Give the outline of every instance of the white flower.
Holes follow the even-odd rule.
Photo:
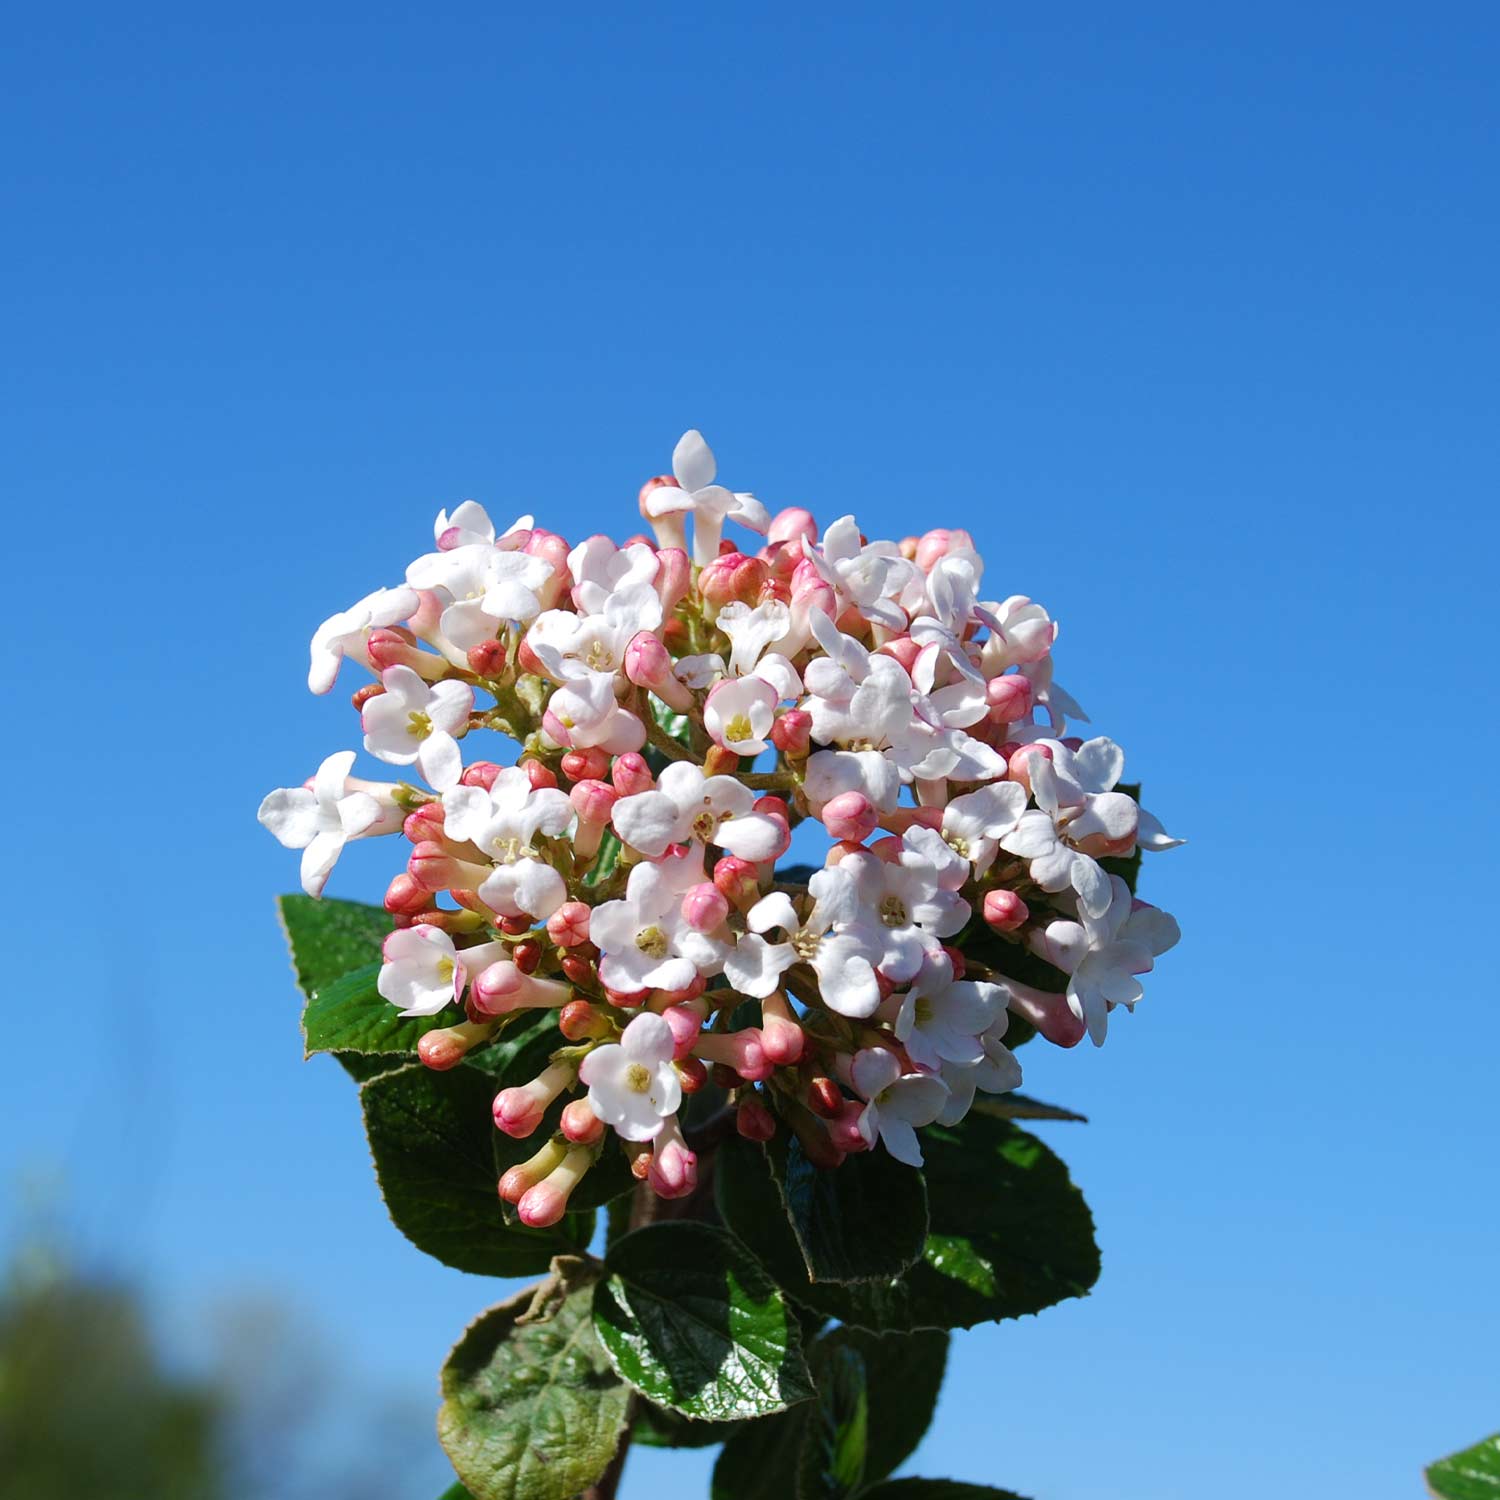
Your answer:
[[[636,586],[654,584],[660,565],[655,550],[640,541],[620,548],[609,537],[594,535],[577,546],[568,554],[568,569],[574,581],[572,593],[574,602],[580,612],[592,615],[603,613],[610,596]]]
[[[779,985],[781,975],[797,961],[809,962],[817,975],[820,995],[828,1006],[842,1015],[861,1020],[873,1014],[880,1004],[880,992],[874,969],[883,945],[850,875],[838,866],[816,871],[807,883],[814,903],[804,921],[785,892],[772,892],[756,903],[746,915],[748,930],[725,960],[724,973],[736,990],[756,998],[767,998]],[[777,929],[784,931],[786,940],[771,944],[762,934]]]
[[[1102,1045],[1107,1030],[1108,1012],[1116,1003],[1132,1008],[1144,992],[1137,976],[1152,970],[1155,958],[1175,945],[1181,937],[1176,919],[1157,908],[1135,901],[1125,881],[1116,875],[1110,879],[1111,900],[1101,917],[1084,919],[1089,944],[1087,953],[1071,972],[1067,989],[1068,1003],[1075,1016],[1084,1021],[1095,1045]]]
[[[753,758],[768,749],[778,696],[775,688],[757,675],[721,680],[709,692],[704,705],[704,727],[715,743],[739,755]]]
[[[948,630],[928,618],[913,622],[910,636],[922,647],[912,668],[912,683],[920,696],[919,713],[925,704],[925,717],[931,722],[944,728],[968,728],[987,716],[986,679],[973,664],[960,641]]]
[[[857,1093],[868,1101],[857,1122],[865,1141],[872,1146],[878,1138],[894,1158],[918,1168],[924,1163],[915,1128],[936,1121],[949,1094],[941,1079],[927,1073],[903,1073],[900,1061],[889,1049],[877,1047],[863,1049],[855,1055],[850,1070],[850,1080]]]
[[[410,587],[379,588],[346,610],[332,616],[319,627],[312,638],[308,687],[316,694],[326,694],[334,686],[343,656],[352,655],[369,665],[365,644],[372,630],[392,626],[409,617],[418,610],[419,600],[415,591]]]
[[[742,858],[757,862],[777,856],[785,843],[786,829],[782,820],[754,811],[755,793],[734,777],[723,775],[706,777],[700,767],[684,760],[667,765],[658,780],[657,789],[620,798],[611,811],[614,829],[624,843],[652,858],[662,855],[670,844],[700,843],[717,845]]]
[[[509,534],[498,544],[474,543],[424,555],[408,566],[407,581],[413,588],[438,590],[448,602],[439,622],[442,634],[463,653],[494,637],[507,621],[529,622],[542,610],[539,594],[553,575],[549,562],[506,545]]]
[[[583,1059],[578,1076],[588,1088],[588,1103],[594,1114],[627,1140],[641,1142],[655,1139],[682,1102],[680,1079],[673,1065],[675,1042],[671,1027],[658,1014],[644,1012],[628,1022],[618,1043],[598,1046]]]
[[[1013,781],[999,781],[954,799],[943,808],[941,837],[959,857],[969,862],[976,877],[982,877],[989,869],[999,848],[999,840],[1014,829],[1026,807],[1027,799],[1024,788]]]
[[[567,794],[555,788],[533,789],[526,773],[516,766],[500,771],[488,793],[482,787],[454,786],[443,792],[444,832],[453,839],[472,843],[497,866],[479,888],[478,894],[493,911],[505,916],[528,915],[546,919],[567,900],[567,885],[558,871],[538,858],[533,842],[539,833],[558,837],[570,828],[576,815]]]
[[[646,741],[646,730],[641,720],[620,705],[615,698],[615,679],[611,674],[588,672],[582,676],[570,679],[552,694],[544,719],[544,727],[556,743],[576,748],[600,747],[613,755],[639,750]]]
[[[1022,1080],[1022,1070],[1014,1055],[1002,1042],[1008,1016],[1003,1010],[993,1029],[979,1039],[986,1055],[981,1061],[973,1065],[944,1062],[939,1073],[949,1090],[949,1097],[938,1117],[938,1124],[956,1125],[971,1109],[976,1090],[992,1094],[1001,1094],[1019,1087]]]
[[[764,506],[752,494],[732,492],[714,482],[717,464],[711,449],[697,430],[690,430],[677,442],[672,461],[676,486],[661,485],[647,493],[643,504],[646,515],[652,522],[660,546],[686,548],[683,514],[694,514],[693,560],[699,567],[708,565],[718,554],[724,520],[733,519],[764,536],[771,520]]]
[[[776,690],[776,699],[791,699],[802,691],[801,679],[786,656],[766,651],[768,646],[783,639],[791,629],[791,613],[787,605],[773,599],[752,607],[735,600],[721,608],[715,623],[731,640],[729,661],[714,653],[681,657],[676,664],[676,676],[696,689],[708,688],[724,677],[760,676]]]
[[[609,595],[599,613],[581,615],[569,610],[550,610],[540,614],[527,632],[527,643],[554,680],[564,681],[595,672],[612,676],[621,669],[627,644],[638,632],[654,630],[662,621],[661,603],[655,591],[645,584],[634,584]]]
[[[953,978],[953,966],[945,953],[925,957],[921,970],[897,1008],[892,1030],[913,1062],[926,1071],[938,1072],[945,1062],[975,1067],[987,1056],[980,1038],[1005,1015],[1006,993],[997,985]]]
[[[391,932],[383,944],[383,961],[377,982],[378,994],[399,1007],[401,1016],[432,1016],[460,997],[467,979],[466,969],[448,932],[428,924],[418,924]]]
[[[393,666],[380,674],[384,692],[368,700],[361,710],[365,749],[388,763],[402,765],[416,763],[429,784],[440,791],[458,782],[463,762],[455,739],[467,730],[468,717],[473,705],[473,688],[452,678],[430,685],[406,666]]]
[[[850,791],[862,792],[882,812],[891,812],[896,808],[901,790],[900,774],[896,766],[879,751],[820,750],[808,757],[803,789],[815,815],[834,797]]]
[[[518,518],[503,536],[497,539],[495,528],[485,508],[477,502],[468,499],[457,506],[450,516],[446,509],[439,512],[434,525],[434,536],[438,550],[451,551],[461,547],[480,544],[493,545],[498,543],[509,548],[524,545],[534,525],[533,517],[528,515]]]
[[[831,525],[823,535],[820,547],[803,539],[804,554],[811,559],[823,578],[865,619],[895,632],[905,629],[907,622],[906,614],[894,600],[916,573],[914,565],[902,557],[895,544],[887,541],[864,546],[854,517],[846,515]]]
[[[703,881],[701,856],[641,863],[631,870],[624,899],[601,903],[591,914],[589,937],[601,949],[600,976],[607,988],[626,993],[655,988],[671,991],[686,989],[700,973],[707,975],[721,968],[728,946],[693,929],[681,915],[682,896],[691,885]]]
[[[981,665],[986,677],[999,676],[1008,666],[1031,664],[1047,656],[1056,637],[1058,627],[1049,618],[1046,610],[1023,595],[1014,595],[1001,602],[990,602],[979,604],[975,612],[990,631],[981,653]]]
[[[813,658],[802,675],[809,696],[801,706],[812,715],[812,738],[820,743],[867,749],[884,747],[909,726],[914,713],[912,683],[905,670],[891,656],[869,652],[819,611],[810,615],[813,631],[826,656]]]
[[[347,791],[347,780],[355,758],[354,751],[340,751],[323,760],[310,786],[278,789],[264,797],[257,818],[285,847],[302,850],[301,879],[304,891],[313,897],[320,896],[346,842],[364,835],[394,831],[401,824],[401,813],[363,790]]]
[[[900,982],[915,976],[925,955],[940,948],[942,939],[960,931],[969,917],[971,906],[943,883],[952,874],[929,863],[920,843],[903,848],[900,863],[889,863],[866,851],[853,853],[839,863],[856,879],[860,899],[881,941],[880,970],[887,978]]]

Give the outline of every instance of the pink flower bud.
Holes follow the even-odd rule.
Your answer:
[[[837,1115],[829,1120],[828,1131],[831,1142],[843,1153],[852,1154],[868,1149],[868,1144],[859,1128],[859,1120],[865,1106],[858,1101],[845,1099],[841,1104]]]
[[[511,951],[512,960],[523,975],[533,975],[541,962],[542,951],[540,943],[534,939],[528,939],[514,945]]]
[[[581,901],[568,901],[547,919],[546,929],[551,940],[561,948],[572,948],[588,941],[591,908]]]
[[[429,675],[433,664],[442,665],[439,659],[421,651],[410,632],[398,628],[386,627],[370,631],[366,640],[366,646],[371,661],[377,670],[383,671],[390,667],[404,665],[420,671],[424,666],[429,670],[422,675]]]
[[[550,1175],[565,1159],[568,1149],[561,1143],[552,1138],[530,1158],[509,1168],[498,1181],[499,1196],[508,1203],[516,1204],[530,1188]]]
[[[760,898],[758,871],[754,864],[737,856],[724,856],[715,863],[713,874],[713,883],[739,911],[746,910]]]
[[[802,709],[791,709],[777,716],[769,735],[772,743],[790,759],[804,758],[809,752],[812,721],[811,715]]]
[[[477,1009],[488,1015],[497,1016],[519,1007],[518,1003],[524,992],[527,978],[514,963],[502,960],[488,966],[472,979],[471,996]]]
[[[444,810],[440,802],[430,802],[412,811],[403,821],[402,828],[403,836],[413,844],[431,840],[441,840],[443,836]]]
[[[755,1096],[747,1096],[739,1103],[736,1114],[736,1129],[739,1135],[746,1139],[763,1142],[772,1139],[776,1133],[776,1120],[768,1108]]]
[[[645,1004],[651,998],[651,991],[646,989],[631,991],[620,991],[602,985],[607,999],[612,1006],[622,1009],[637,1009]]]
[[[1065,1048],[1076,1046],[1086,1033],[1085,1023],[1072,1012],[1065,994],[1045,991],[1007,978],[1004,982],[1009,1010],[1029,1022],[1048,1041]]]
[[[559,1128],[567,1139],[577,1144],[589,1144],[599,1139],[604,1131],[604,1124],[593,1112],[587,1100],[581,1098],[571,1101],[562,1111]]]
[[[811,1080],[808,1093],[808,1105],[819,1116],[826,1119],[835,1119],[841,1114],[846,1102],[846,1097],[835,1080],[826,1076],[817,1076]]]
[[[545,667],[524,636],[517,647],[516,660],[521,672],[536,676],[545,677],[549,675]]]
[[[762,1047],[767,1060],[775,1066],[790,1066],[801,1058],[805,1044],[805,1034],[783,994],[778,991],[762,1000]]]
[[[918,541],[913,560],[924,573],[930,571],[934,564],[949,551],[951,533],[946,528],[937,528],[927,532]]]
[[[655,783],[648,764],[638,752],[628,752],[615,758],[611,773],[611,777],[614,787],[621,796],[633,795],[654,789]]]
[[[787,822],[790,816],[790,807],[784,798],[773,794],[764,794],[755,800],[752,807],[755,812],[774,817]]]
[[[736,551],[730,551],[714,559],[700,573],[698,584],[703,599],[716,611],[733,602],[740,602],[753,607],[758,601],[761,590],[770,575],[766,563],[759,558],[746,556]]]
[[[639,512],[644,519],[651,519],[647,506],[648,498],[655,489],[662,487],[677,487],[677,482],[674,476],[663,474],[648,479],[640,488],[638,496]]]
[[[516,1205],[518,1219],[528,1227],[539,1228],[547,1227],[558,1222],[566,1212],[567,1196],[549,1180],[538,1184],[525,1192]]]
[[[798,542],[803,538],[815,544],[819,535],[816,520],[810,512],[800,507],[788,507],[778,512],[773,518],[767,533],[767,543],[779,543]]]
[[[1049,761],[1053,760],[1053,752],[1049,746],[1039,743],[1029,743],[1020,745],[1009,758],[1007,778],[1022,785],[1030,793],[1032,789],[1029,761],[1038,754]]]
[[[551,580],[543,587],[543,604],[554,603],[570,578],[567,561],[571,548],[563,537],[548,531],[538,529],[533,531],[522,550],[527,554],[539,558],[549,564],[553,571]]]
[[[843,1147],[835,1143],[828,1128],[816,1118],[806,1116],[794,1117],[791,1122],[795,1133],[809,1162],[821,1168],[836,1168],[847,1153]]]
[[[989,679],[986,685],[986,700],[989,705],[990,718],[996,723],[1009,723],[1021,720],[1030,712],[1033,700],[1033,689],[1029,679],[1019,674],[1008,674]]]
[[[985,894],[982,911],[985,922],[998,932],[1014,931],[1024,925],[1030,915],[1028,906],[1015,892],[1005,889],[994,889]]]
[[[597,746],[584,749],[571,750],[562,757],[561,765],[563,774],[573,781],[599,780],[609,772],[609,753]]]
[[[558,1095],[576,1080],[577,1068],[573,1063],[552,1063],[528,1084],[503,1089],[494,1097],[493,1116],[497,1129],[516,1138],[523,1138],[533,1133],[540,1124],[547,1109]]]
[[[486,678],[498,678],[504,673],[507,661],[506,645],[498,639],[489,639],[471,648],[467,653],[467,660],[470,670],[478,676]]]
[[[697,1187],[697,1156],[686,1146],[674,1119],[669,1121],[657,1138],[652,1151],[648,1181],[659,1197],[670,1199],[685,1197]]]
[[[561,1008],[558,1019],[559,1030],[566,1039],[573,1042],[602,1038],[608,1035],[612,1029],[608,1019],[596,1006],[585,1000],[573,1000]]]
[[[674,1059],[681,1060],[690,1054],[699,1038],[706,1007],[686,1003],[671,1006],[661,1012],[662,1017],[667,1023],[674,1038]]]
[[[491,789],[502,768],[496,763],[485,761],[477,761],[466,767],[460,777],[460,783],[465,786],[480,787],[487,791]]]
[[[747,1027],[736,1032],[728,1033],[702,1033],[694,1045],[692,1053],[711,1062],[731,1068],[742,1078],[750,1082],[760,1081],[770,1076],[775,1066],[766,1056],[759,1028]]]
[[[583,824],[603,825],[608,822],[619,794],[610,784],[598,779],[579,779],[569,792],[569,799]],[[565,768],[568,757],[564,757]]]
[[[873,833],[878,823],[878,810],[866,795],[857,791],[849,791],[833,797],[822,807],[821,820],[833,838],[854,842],[861,842]]]
[[[701,1090],[708,1083],[708,1070],[699,1058],[688,1057],[674,1063],[682,1092],[688,1096]]]
[[[483,867],[457,860],[447,853],[443,844],[432,839],[416,844],[408,861],[408,872],[417,883],[430,892],[453,889],[476,890],[488,873]]]
[[[675,1005],[694,1001],[703,995],[706,988],[706,980],[700,975],[695,975],[689,985],[683,989],[670,991],[657,989],[651,992],[653,1005]]]
[[[721,927],[727,918],[730,907],[727,897],[712,883],[705,882],[690,888],[684,896],[681,909],[684,920],[698,933],[711,933]]]
[[[640,631],[626,645],[623,667],[626,677],[633,683],[646,688],[676,711],[685,712],[693,708],[695,700],[690,689],[676,677],[671,655],[660,637],[652,631]]]
[[[375,681],[364,685],[355,691],[351,696],[351,705],[357,712],[361,712],[363,708],[370,700],[383,694],[385,690],[383,684]]]
[[[922,647],[908,636],[901,635],[884,642],[879,648],[879,653],[890,656],[897,661],[910,675],[914,669],[917,659],[921,655]]]
[[[461,1062],[468,1050],[493,1034],[496,1028],[494,1024],[473,1024],[465,1022],[451,1027],[435,1029],[424,1034],[417,1043],[418,1057],[425,1066],[436,1071],[447,1071]]]
[[[703,768],[707,776],[722,775],[734,775],[738,771],[740,758],[736,752],[720,744],[711,744],[705,754]]]
[[[689,587],[691,574],[691,562],[685,550],[674,546],[658,550],[659,565],[655,585],[664,614],[669,616],[686,595]]]
[[[556,789],[558,785],[557,775],[544,764],[534,759],[520,761],[520,767],[526,774],[533,790]]]
[[[400,873],[392,879],[384,899],[384,908],[392,914],[413,917],[428,908],[430,893],[409,873]]]
[[[583,986],[593,984],[597,978],[592,960],[595,949],[586,954],[577,952],[565,953],[561,961],[561,967],[565,976],[576,985]]]

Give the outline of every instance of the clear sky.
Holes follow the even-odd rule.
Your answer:
[[[87,1254],[142,1276],[179,1333],[222,1293],[247,1285],[284,1295],[368,1374],[422,1391],[469,1314],[506,1292],[422,1258],[383,1220],[350,1087],[330,1061],[299,1062],[295,1000],[271,907],[296,865],[253,821],[258,797],[358,739],[345,694],[315,701],[303,689],[310,630],[424,549],[435,510],[470,496],[568,534],[634,530],[633,495],[688,425],[708,434],[733,485],[894,536],[935,523],[968,525],[986,554],[993,593],[1033,593],[1062,621],[1058,676],[1127,751],[1152,808],[1191,844],[1148,863],[1146,893],[1179,914],[1186,936],[1101,1052],[1025,1051],[1028,1089],[1086,1110],[1092,1124],[1047,1127],[1095,1209],[1106,1270],[1092,1298],[959,1338],[946,1398],[914,1470],[1003,1483],[1044,1500],[1394,1500],[1418,1494],[1421,1462],[1500,1426],[1493,940],[1497,424],[1497,17],[1486,5],[786,6],[145,6],[12,9],[0,58],[0,430],[11,578],[5,887],[11,978],[1,1171],[60,1175]],[[625,1496],[699,1494],[704,1459],[633,1457]],[[378,899],[391,850],[376,846],[340,866],[332,893]]]

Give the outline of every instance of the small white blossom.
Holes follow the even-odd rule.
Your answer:
[[[392,931],[384,941],[382,966],[377,981],[377,990],[382,997],[401,1008],[400,1015],[410,1017],[434,1015],[461,996],[467,977],[466,969],[449,933],[427,923]]]
[[[613,807],[612,822],[621,840],[648,857],[657,858],[672,844],[685,844],[694,840],[703,845],[716,845],[746,860],[759,861],[774,857],[785,843],[786,829],[783,820],[754,811],[755,794],[734,777],[723,775],[706,777],[700,767],[688,762],[675,762],[663,769],[656,789],[621,798]]]
[[[372,630],[396,625],[416,612],[419,602],[415,589],[407,587],[379,588],[348,609],[334,615],[319,626],[312,639],[308,686],[315,694],[326,694],[334,686],[343,657],[352,655],[369,665],[366,643]]]
[[[935,1122],[948,1098],[948,1089],[939,1077],[919,1072],[903,1073],[899,1058],[887,1048],[864,1048],[853,1057],[849,1078],[857,1093],[868,1102],[858,1121],[860,1132],[871,1147],[878,1138],[894,1158],[918,1168],[924,1163],[915,1128]]]
[[[560,872],[539,858],[533,843],[539,834],[557,837],[568,831],[576,817],[568,795],[554,788],[533,789],[526,773],[515,766],[501,771],[488,792],[481,787],[455,786],[443,792],[444,830],[449,838],[473,843],[496,867],[477,892],[491,909],[504,916],[529,915],[546,919],[567,900],[567,886]]]
[[[393,666],[381,673],[383,692],[367,701],[361,711],[365,748],[380,759],[396,765],[416,764],[430,785],[441,791],[457,783],[462,770],[461,755],[456,740],[466,731],[473,700],[473,689],[461,681],[448,679],[430,685],[408,666]]]
[[[584,1058],[578,1075],[588,1089],[588,1103],[594,1114],[627,1140],[639,1142],[654,1140],[681,1105],[681,1083],[673,1064],[675,1043],[671,1027],[658,1015],[646,1011],[628,1022],[618,1044],[599,1045]]]
[[[323,760],[310,786],[277,789],[266,796],[259,807],[258,819],[285,847],[302,850],[301,880],[304,891],[310,896],[319,897],[347,841],[369,834],[393,831],[400,826],[400,814],[364,790],[348,790],[347,783],[356,752],[343,750]]]
[[[684,990],[699,976],[719,971],[729,945],[694,930],[681,915],[682,898],[687,889],[704,878],[700,856],[638,864],[631,870],[624,899],[603,903],[594,909],[590,923],[590,939],[602,952],[598,971],[605,986],[629,994],[645,989]]]

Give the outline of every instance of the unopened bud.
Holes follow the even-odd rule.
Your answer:
[[[723,775],[735,775],[741,759],[737,753],[722,745],[712,744],[708,748],[704,758],[704,772],[706,776]]]
[[[710,882],[704,882],[690,888],[683,897],[681,910],[683,918],[689,926],[699,933],[712,933],[722,926],[727,918],[730,908],[729,900],[716,885]]]
[[[555,773],[543,763],[534,759],[520,761],[520,767],[526,774],[533,790],[554,789],[558,787],[558,779]]]
[[[989,707],[989,716],[994,722],[1007,723],[1019,721],[1030,712],[1033,701],[1033,688],[1029,679],[1019,674],[1008,674],[989,679],[986,685],[986,700]]]
[[[546,930],[552,941],[562,948],[574,948],[588,940],[591,910],[585,903],[578,901],[568,901],[547,919]]]
[[[845,1097],[835,1080],[826,1076],[817,1076],[809,1084],[808,1105],[817,1114],[826,1119],[836,1119],[844,1107]]]
[[[534,939],[527,939],[515,945],[511,951],[513,961],[523,975],[532,975],[539,965],[542,954],[541,944]]]
[[[759,600],[761,590],[769,575],[766,563],[759,558],[745,556],[735,550],[721,555],[708,564],[699,575],[698,586],[703,598],[716,612],[737,601],[753,607]]]
[[[797,542],[804,538],[814,544],[818,538],[818,528],[815,518],[808,510],[798,507],[788,507],[778,512],[772,519],[767,534],[768,543]]]
[[[582,999],[569,1002],[560,1009],[558,1020],[559,1030],[566,1039],[573,1042],[602,1038],[610,1034],[612,1028],[607,1018],[596,1006]]]
[[[589,957],[576,953],[568,953],[561,959],[561,967],[564,974],[573,984],[583,986],[591,984],[596,978],[594,966]]]
[[[480,643],[467,652],[467,659],[470,670],[478,676],[486,678],[494,678],[503,675],[507,661],[507,655],[504,643],[497,639],[490,639]]]
[[[769,736],[773,744],[790,759],[800,759],[807,755],[810,747],[812,720],[810,714],[800,709],[790,709],[778,716],[773,723]]]
[[[701,1090],[708,1083],[708,1070],[701,1060],[694,1057],[688,1057],[674,1065],[678,1076],[681,1089],[684,1094],[691,1095]]]
[[[776,1121],[770,1110],[757,1098],[751,1095],[741,1100],[736,1111],[736,1131],[745,1139],[763,1142],[772,1139],[776,1133]]]
[[[562,757],[561,765],[563,774],[573,781],[597,780],[607,774],[609,767],[609,754],[597,746],[571,750]]]
[[[716,862],[713,874],[713,883],[736,909],[745,910],[759,900],[760,894],[758,872],[754,864],[737,856],[724,856]]]
[[[910,675],[923,648],[908,636],[903,635],[888,640],[879,647],[879,653],[890,656],[898,662]]]
[[[859,791],[848,791],[834,797],[824,804],[820,817],[830,835],[837,839],[861,843],[875,831],[879,817],[878,810],[868,796]]]
[[[766,1055],[760,1030],[752,1026],[730,1033],[703,1033],[693,1046],[693,1053],[715,1064],[721,1064],[733,1069],[744,1080],[751,1082],[759,1081],[769,1077],[774,1070],[774,1065]]]
[[[498,764],[488,761],[476,761],[465,768],[460,777],[460,783],[465,786],[481,788],[488,791],[492,788],[502,769]]]
[[[496,1030],[494,1022],[476,1025],[465,1022],[451,1027],[435,1029],[426,1033],[418,1040],[417,1049],[419,1059],[425,1066],[436,1071],[445,1071],[457,1065],[471,1048],[489,1037]]]
[[[616,757],[611,772],[611,778],[616,791],[622,796],[633,795],[654,789],[654,779],[646,760],[637,752],[628,752]]]
[[[382,694],[385,690],[382,683],[372,682],[363,685],[351,695],[351,705],[357,711],[361,711],[370,700]]]
[[[499,1196],[508,1203],[516,1204],[529,1189],[544,1179],[561,1164],[567,1153],[566,1145],[552,1137],[531,1158],[508,1169],[501,1177],[498,1184]]]
[[[410,918],[427,909],[430,902],[430,893],[408,871],[395,875],[388,887],[384,900],[385,911]]]
[[[984,898],[982,911],[985,922],[995,930],[1002,932],[1014,931],[1024,925],[1030,915],[1028,906],[1015,892],[1005,889],[997,889],[987,892]]]
[[[1007,778],[1020,784],[1030,793],[1032,789],[1030,763],[1032,757],[1040,755],[1050,762],[1053,758],[1053,752],[1049,745],[1038,743],[1028,743],[1020,745],[1009,758]]]
[[[570,1101],[562,1111],[559,1128],[567,1139],[577,1144],[588,1144],[599,1139],[604,1129],[604,1124],[594,1113],[587,1100],[581,1098]]]

